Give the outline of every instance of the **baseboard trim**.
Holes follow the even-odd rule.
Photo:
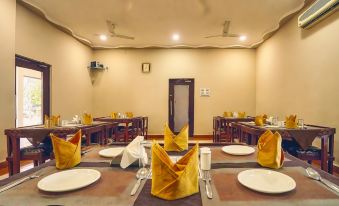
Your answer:
[[[333,165],[333,172],[337,174],[339,174],[339,166]]]
[[[4,162],[0,162],[0,169],[3,169],[8,167],[8,165],[7,161],[2,161]]]
[[[210,140],[212,139],[212,135],[193,135],[195,136],[188,138],[191,140]],[[147,139],[153,139],[157,140],[165,138],[164,137],[164,135],[156,134],[151,134],[153,135],[148,135]]]

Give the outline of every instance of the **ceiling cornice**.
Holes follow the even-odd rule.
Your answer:
[[[134,49],[157,48],[164,48],[168,49],[173,48],[177,49],[180,48],[203,48],[212,49],[210,48],[219,49],[240,49],[238,48],[253,49],[259,47],[263,42],[271,37],[275,32],[279,30],[279,28],[287,22],[293,17],[301,10],[307,6],[315,0],[304,0],[302,4],[293,10],[288,12],[281,17],[275,27],[269,30],[263,34],[261,40],[250,45],[245,46],[243,45],[216,46],[204,45],[184,45],[186,44],[178,45],[154,45],[136,46],[130,47],[132,46],[120,45],[114,46],[110,47],[110,46],[95,45],[89,40],[76,33],[70,28],[54,19],[50,16],[41,8],[31,3],[26,0],[18,0],[17,2],[26,8],[30,10],[39,16],[47,21],[60,30],[70,35],[79,41],[87,46],[91,47],[93,49],[117,49],[121,48],[128,49]]]

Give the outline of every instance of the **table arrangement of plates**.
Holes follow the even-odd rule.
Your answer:
[[[249,169],[238,173],[237,180],[240,184],[249,189],[259,192],[273,194],[285,193],[295,189],[296,187],[296,182],[289,176],[273,170],[267,169]],[[80,189],[88,186],[94,183],[100,179],[101,173],[94,169],[71,169],[52,174],[45,177],[38,182],[37,186],[41,191],[58,193],[59,192],[66,192]],[[241,156],[250,155],[254,153],[255,149],[252,147],[244,145],[229,145],[221,148],[222,151],[230,155]],[[113,158],[119,156],[123,151],[125,147],[113,147],[100,150],[98,153],[101,157],[108,158]],[[171,159],[174,163],[183,156],[172,156]]]

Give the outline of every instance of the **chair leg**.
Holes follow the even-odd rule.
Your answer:
[[[33,160],[34,166],[35,167],[39,165],[39,161],[37,160]]]

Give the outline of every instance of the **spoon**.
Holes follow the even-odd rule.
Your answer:
[[[336,192],[339,193],[339,187],[335,184],[325,179],[321,178],[320,174],[312,168],[310,167],[309,166],[306,170],[307,175],[311,178],[318,181],[322,182],[322,183],[330,188]]]
[[[138,179],[131,192],[131,196],[135,195],[135,194],[137,191],[141,183],[141,180],[146,178],[148,174],[149,173],[147,168],[140,168],[137,173],[136,175],[137,179]]]

